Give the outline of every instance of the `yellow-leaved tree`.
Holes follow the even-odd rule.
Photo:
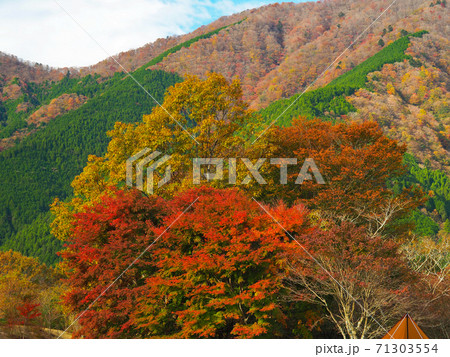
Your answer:
[[[243,100],[240,83],[237,79],[230,83],[220,74],[210,73],[204,81],[195,76],[187,76],[185,81],[170,87],[161,106],[155,106],[151,113],[143,116],[143,121],[135,124],[116,123],[114,129],[107,133],[111,138],[107,151],[103,157],[89,156],[87,164],[82,173],[73,180],[74,196],[70,202],[62,202],[56,199],[52,206],[52,210],[56,217],[52,225],[54,235],[64,241],[69,236],[74,214],[97,202],[101,194],[109,191],[113,192],[112,187],[124,187],[126,180],[126,160],[146,148],[149,154],[157,150],[160,154],[169,155],[170,159],[158,168],[156,174],[163,175],[167,166],[170,165],[172,174],[169,182],[160,188],[156,187],[154,193],[164,197],[169,197],[193,185],[193,158],[224,158],[224,179],[211,183],[218,186],[228,184],[228,158],[257,157],[259,152],[266,151],[264,141],[252,146],[251,153],[246,152],[245,144],[250,136],[254,134],[253,115]],[[246,173],[244,165],[238,161],[236,176],[242,180]],[[215,173],[215,165],[202,165],[201,178],[206,172]]]

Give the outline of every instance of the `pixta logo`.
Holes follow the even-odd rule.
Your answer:
[[[133,188],[133,166],[136,161],[142,158],[143,159],[136,163],[136,188],[144,192],[143,184],[144,186],[144,171],[147,171],[146,179],[147,183],[146,188],[146,192],[153,195],[154,181],[154,171],[170,159],[170,155],[165,155],[152,163],[152,161],[162,154],[157,150],[149,154],[150,148],[146,148],[127,159],[126,164],[126,185]],[[170,181],[171,177],[171,168],[169,164],[165,169],[164,175],[158,182],[158,188],[162,187],[166,183]]]
[[[133,176],[134,172],[133,167],[136,166],[136,188],[144,192],[144,174],[146,170],[146,192],[150,194],[154,193],[154,175],[156,170],[170,159],[170,155],[164,155],[160,157],[161,152],[157,151],[150,152],[150,148],[145,148],[129,158],[126,162],[126,182],[129,187],[133,187]],[[193,158],[192,175],[193,173],[192,182],[195,186],[201,184],[202,178],[202,166],[208,166],[209,170],[203,173],[204,178],[207,182],[224,179],[224,172],[223,168],[225,159],[221,158]],[[313,180],[312,174],[318,184],[326,184],[315,162],[312,158],[307,158],[303,163],[295,182],[300,185],[306,180]],[[258,183],[262,185],[267,184],[259,171],[260,167],[268,160],[265,158],[260,158],[253,163],[249,158],[241,158],[240,159],[249,172],[240,184],[247,185],[254,179]],[[289,165],[297,165],[297,158],[271,158],[268,162],[272,165],[279,165],[280,169],[280,184],[287,184],[287,173]],[[237,184],[237,158],[228,158],[228,182],[231,184]],[[159,188],[171,180],[171,165],[166,165],[164,174],[158,182],[157,187]],[[211,172],[213,166],[215,171]],[[159,160],[154,161],[159,156]]]
[[[215,173],[205,172],[204,176],[207,181],[220,180],[224,179],[223,169],[224,163],[224,159],[220,158],[193,158],[193,184],[200,184],[201,180],[201,166],[215,167]],[[295,183],[300,185],[306,180],[312,180],[311,172],[315,179],[318,184],[326,184],[315,162],[312,158],[307,158],[304,162],[296,179]],[[266,158],[260,158],[253,164],[249,158],[240,158],[249,172],[240,184],[249,184],[253,178],[261,185],[268,184],[260,173],[259,170],[266,161]],[[287,177],[288,165],[297,165],[297,158],[270,158],[270,165],[280,165],[280,184],[287,184]],[[228,158],[228,182],[231,184],[236,184],[237,172],[236,173],[237,162],[237,158]]]

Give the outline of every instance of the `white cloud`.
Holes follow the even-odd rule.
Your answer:
[[[73,17],[110,55],[133,48],[139,47],[158,38],[170,35],[186,33],[223,15],[227,15],[270,2],[253,0],[243,1],[220,0],[216,1],[182,0],[57,0],[70,16],[65,13],[54,0],[1,0],[0,5],[0,51],[12,54],[24,59],[57,67],[70,66],[80,66],[93,64],[107,57],[104,51],[74,22]]]

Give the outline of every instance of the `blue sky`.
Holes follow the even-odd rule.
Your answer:
[[[78,27],[72,17],[109,53],[113,54],[133,48],[139,47],[158,38],[176,34],[187,33],[222,16],[261,6],[275,1],[246,0],[242,1],[226,0],[209,0],[204,1],[192,0],[37,0],[0,0],[0,51],[15,55],[23,59],[56,67],[71,66],[83,66],[93,64],[107,57],[104,51]],[[59,5],[63,7],[70,15],[69,17]]]

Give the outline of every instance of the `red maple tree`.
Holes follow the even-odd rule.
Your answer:
[[[297,248],[280,226],[253,201],[237,189],[222,190],[203,187],[186,192],[170,202],[174,212],[178,212],[199,196],[193,207],[177,220],[155,248],[154,254],[158,271],[147,279],[146,294],[141,297],[139,306],[135,315],[143,337],[162,336],[187,338],[191,337],[244,338],[285,335],[289,317],[288,307],[280,303],[282,273],[285,268],[284,261],[285,252]],[[308,232],[305,211],[280,204],[270,210],[287,230]],[[177,219],[174,215],[167,218],[167,224]]]
[[[161,223],[166,210],[163,200],[156,197],[144,197],[140,192],[135,190],[127,192],[118,190],[113,196],[105,195],[99,204],[89,208],[85,212],[77,214],[71,237],[61,254],[68,275],[67,282],[71,288],[64,294],[64,302],[79,319],[80,328],[74,333],[74,337],[81,336],[86,338],[105,337],[113,338],[122,337],[134,337],[130,318],[131,312],[135,307],[137,298],[141,293],[146,278],[153,273],[155,268],[150,254],[135,262],[133,266],[126,270],[129,265],[152,243],[157,236],[155,230]],[[100,300],[90,306],[100,294]],[[114,285],[107,289],[114,280]]]

